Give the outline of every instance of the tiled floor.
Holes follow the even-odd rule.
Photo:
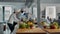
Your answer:
[[[4,34],[10,34],[11,31],[8,29],[7,28],[5,32],[4,30]],[[12,34],[16,34],[16,30],[15,29],[12,33]]]
[[[10,34],[10,31],[7,25],[6,27],[6,31],[4,31],[4,34]],[[14,32],[13,30],[12,34],[16,34],[16,29],[14,29]],[[18,28],[18,25],[15,27]]]
[[[10,34],[10,30],[6,30],[5,32],[4,30],[4,34]]]

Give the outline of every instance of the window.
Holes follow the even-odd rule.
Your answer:
[[[9,6],[5,6],[5,21],[9,19],[9,18],[12,13],[12,8]]]
[[[33,7],[33,16],[34,14],[37,19],[37,8],[35,7]]]
[[[47,6],[46,9],[46,19],[48,15],[50,18],[56,18],[56,7],[54,6]]]

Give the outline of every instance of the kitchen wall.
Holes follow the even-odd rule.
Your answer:
[[[3,6],[7,6],[12,7],[12,12],[14,8],[16,9],[20,9],[24,7],[25,7],[25,3],[24,2],[18,3],[20,2],[0,2],[0,8]],[[0,9],[0,22],[3,22],[3,12],[1,11],[4,11]]]
[[[58,19],[58,13],[60,13],[60,3],[52,3],[54,2],[50,3],[52,2],[48,3],[49,2],[45,3],[40,3],[40,5],[41,11],[40,16],[42,16],[42,11],[45,11],[47,6],[56,6],[56,19]],[[37,4],[35,2],[33,6],[33,7],[37,8]],[[37,14],[36,11],[33,11],[35,14]],[[35,17],[36,16],[38,15],[35,15]]]
[[[41,7],[41,12],[45,10],[44,9],[47,7],[45,6],[56,6],[56,12],[57,14],[56,14],[58,19],[58,15],[57,15],[59,12],[60,14],[60,0],[40,0],[40,5],[41,5],[40,9]],[[37,8],[37,0],[35,0],[33,4],[34,5],[32,6]],[[41,13],[40,14],[42,17]],[[36,12],[35,10],[34,12]]]
[[[41,9],[42,11],[45,7],[46,9],[46,6],[56,6],[56,18],[57,20],[58,16],[57,14],[60,13],[60,0],[42,0],[40,1],[41,5]]]
[[[47,3],[43,4],[45,3],[41,3],[41,11],[42,11],[48,6],[56,6],[56,7],[56,15],[58,19],[58,15],[57,14],[60,13],[60,4],[59,3],[57,4],[49,3],[51,4]]]
[[[25,3],[24,2],[18,3],[20,2],[0,2],[0,5],[6,6],[9,5],[13,7],[14,8],[18,8],[16,9],[20,8],[25,7]]]

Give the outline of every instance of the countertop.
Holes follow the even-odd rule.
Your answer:
[[[26,34],[24,33],[37,33],[35,34],[40,33],[38,34],[43,33],[47,34],[48,31],[49,34],[53,33],[51,34],[55,33],[53,34],[60,34],[60,29],[44,29],[39,28],[35,28],[31,29],[18,29],[16,32],[16,34],[20,33],[18,34],[22,33]]]
[[[40,28],[35,28],[33,29],[19,29],[15,32],[18,33],[47,33]]]
[[[45,31],[49,33],[60,33],[60,29],[42,29]]]

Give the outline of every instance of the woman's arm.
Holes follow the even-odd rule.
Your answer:
[[[14,20],[18,22],[20,20],[18,19],[16,14],[14,14]]]

